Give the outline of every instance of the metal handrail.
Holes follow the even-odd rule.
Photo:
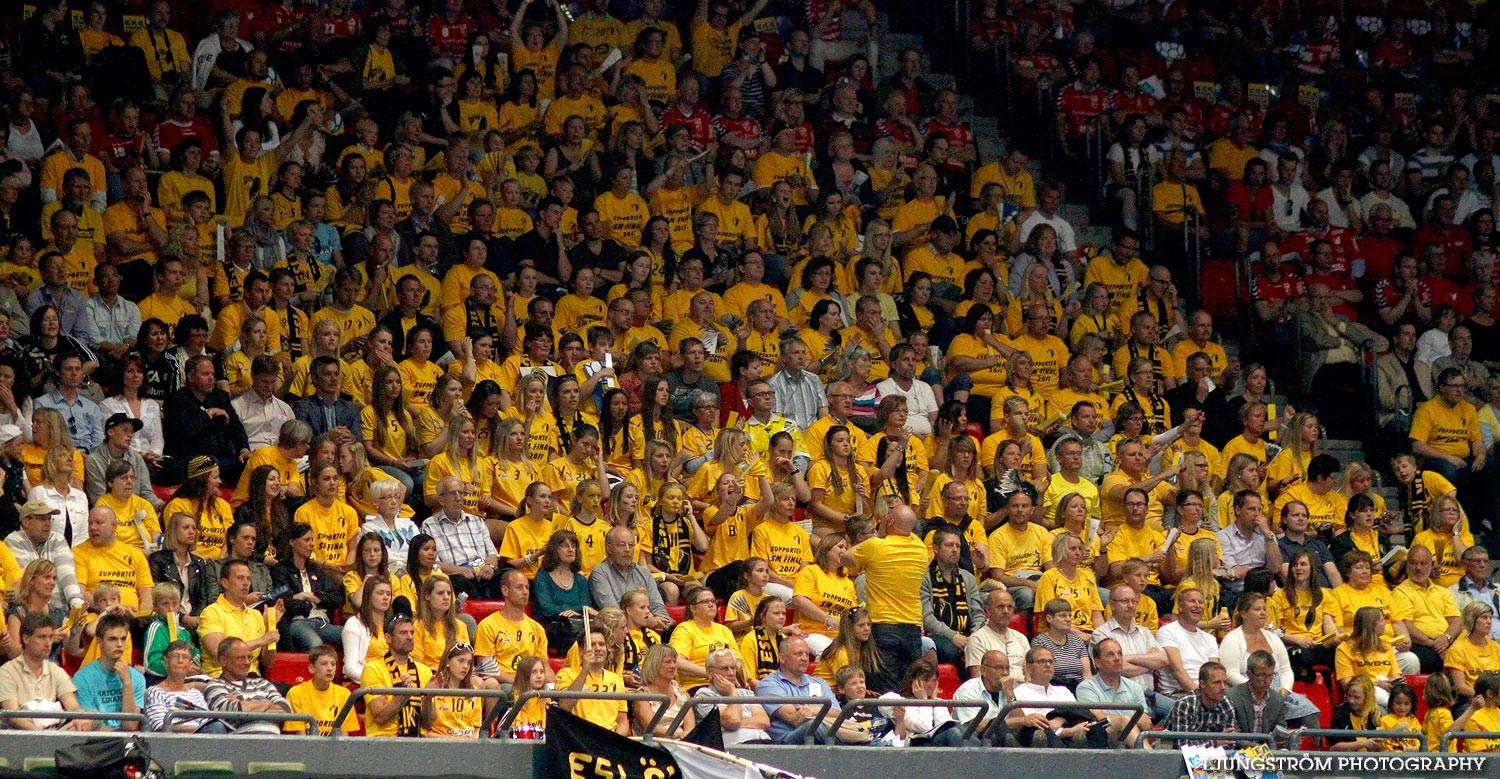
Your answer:
[[[134,722],[143,725],[145,730],[149,730],[149,719],[142,713],[108,712],[87,710],[73,711],[45,711],[11,710],[0,710],[0,721],[12,719],[52,719],[70,721],[78,720]]]
[[[171,733],[174,720],[221,720],[235,722],[257,722],[261,721],[282,723],[291,722],[304,722],[310,727],[310,734],[321,735],[319,723],[314,716],[308,713],[221,711],[208,711],[176,709],[168,712],[164,718],[161,731]]]
[[[731,705],[737,703],[763,705],[769,704],[784,705],[795,705],[812,704],[821,706],[821,710],[814,719],[821,722],[833,705],[829,699],[819,696],[734,696],[700,695],[691,698],[688,704],[681,707],[669,725],[667,733],[676,733],[690,708],[700,705]],[[805,743],[812,744],[812,734],[809,730]]]
[[[1270,734],[1237,732],[1210,733],[1177,731],[1149,731],[1142,734],[1138,742],[1143,748],[1148,742],[1157,741],[1234,741],[1238,742],[1251,741],[1266,744],[1274,748],[1274,739]]]
[[[1483,739],[1495,739],[1500,740],[1500,732],[1492,731],[1461,731],[1459,732],[1446,732],[1441,736],[1439,750],[1441,752],[1449,752],[1449,746],[1450,742]]]
[[[372,695],[389,696],[447,697],[460,697],[493,698],[499,700],[508,699],[509,695],[499,690],[488,690],[441,688],[359,687],[352,692],[331,724],[332,736],[339,736],[342,732],[342,724],[359,702]],[[480,737],[485,737],[482,730]]]
[[[1115,711],[1131,713],[1131,718],[1122,730],[1122,734],[1131,732],[1146,713],[1146,709],[1139,704],[1067,702],[1023,701],[1012,701],[1001,708],[995,719],[1003,724],[1008,734],[1014,734],[1007,720],[1009,713],[1017,710],[1045,708],[1049,710],[1078,711],[1089,713],[1096,711]]]
[[[1294,741],[1303,737],[1324,738],[1334,737],[1343,738],[1375,738],[1383,740],[1397,739],[1404,740],[1419,740],[1419,751],[1428,751],[1426,737],[1422,731],[1400,731],[1365,729],[1358,730],[1345,729],[1302,728],[1292,732]],[[1500,733],[1495,736],[1500,739]]]
[[[660,704],[653,718],[646,727],[644,740],[650,741],[656,726],[666,713],[666,706],[671,700],[667,695],[658,693],[603,692],[564,690],[530,690],[518,697],[512,705],[508,707],[499,722],[498,730],[500,740],[509,739],[510,726],[525,704],[534,698],[548,698],[560,700],[614,700],[630,702],[647,701]],[[489,731],[487,726],[492,715],[481,728],[482,732]]]
[[[847,702],[829,729],[835,735],[839,728],[855,711],[868,708],[900,707],[919,708],[987,708],[989,704],[985,701],[962,701],[946,699],[874,698],[865,698]],[[969,739],[977,729],[982,717],[974,716],[965,727],[964,738]]]

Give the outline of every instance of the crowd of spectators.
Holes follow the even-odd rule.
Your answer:
[[[312,714],[326,733],[354,687],[659,692],[684,732],[717,707],[726,742],[1131,747],[1152,727],[1212,735],[1319,725],[1395,732],[1500,731],[1500,599],[1486,550],[1500,539],[1500,469],[1486,464],[1500,425],[1495,143],[1500,131],[1481,72],[1489,56],[1485,8],[1282,9],[1103,3],[977,2],[957,83],[942,79],[919,48],[881,52],[883,29],[943,34],[945,12],[871,0],[640,2],[220,0],[188,8],[162,0],[36,0],[0,52],[0,534],[0,585],[7,594],[0,710],[142,713],[158,729],[175,709]],[[369,735],[476,738],[497,696],[372,696],[342,727]],[[582,699],[557,704],[621,734],[641,735],[659,704]],[[1204,272],[1218,262],[1246,283],[1235,326],[1219,333]],[[305,731],[306,725],[226,718],[173,720],[175,730],[215,733]],[[984,707],[863,707],[832,728],[844,702],[882,695],[933,700],[949,695]],[[820,696],[822,706],[693,703],[694,695]],[[8,718],[7,728],[135,729],[138,722]],[[544,732],[549,706],[528,697],[514,717],[516,733]],[[273,682],[278,652],[306,653],[305,683]],[[1402,738],[1351,735],[1332,749],[1412,749]],[[1001,137],[979,137],[970,112],[1005,105]],[[1374,465],[1327,452],[1329,439],[1356,439]],[[1064,217],[1083,205],[1108,239]]]

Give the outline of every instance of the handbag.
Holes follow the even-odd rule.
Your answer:
[[[105,737],[90,739],[56,750],[55,755],[55,766],[57,771],[65,776],[81,779],[101,777],[126,777],[125,767],[130,761],[127,748],[128,739],[122,737]]]

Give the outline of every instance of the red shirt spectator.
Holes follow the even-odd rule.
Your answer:
[[[427,25],[427,39],[437,57],[452,59],[456,61],[462,60],[469,36],[477,29],[475,23],[462,13],[462,0],[448,0],[443,11],[432,16]]]
[[[1332,264],[1328,272],[1352,278],[1351,269],[1353,260],[1360,256],[1358,243],[1353,232],[1348,229],[1326,224],[1326,206],[1315,199],[1308,209],[1311,216],[1321,207],[1325,224],[1321,227],[1310,227],[1286,238],[1283,242],[1283,250],[1289,254],[1295,253],[1306,262],[1312,262],[1312,244],[1319,240],[1328,241],[1332,247]]]
[[[713,125],[716,137],[721,139],[727,136],[732,135],[742,139],[762,139],[766,137],[765,129],[757,119],[747,116],[732,117],[726,114],[721,114],[713,118]],[[745,153],[746,159],[752,161],[757,158],[760,151],[760,146],[741,147]]]
[[[244,15],[242,23],[242,32],[259,47],[265,48],[270,46],[269,41],[282,31],[289,30],[297,26],[307,14],[307,9],[300,7],[288,8],[276,2],[267,7],[257,8]],[[278,52],[293,52],[302,49],[303,39],[300,31],[284,38],[274,47]]]
[[[1331,292],[1340,293],[1357,289],[1352,279],[1346,274],[1322,272],[1315,272],[1306,275],[1303,280],[1306,285],[1321,284],[1326,285]],[[1335,311],[1353,321],[1358,321],[1358,313],[1352,305],[1346,302],[1342,302],[1334,306]]]
[[[1274,308],[1279,309],[1281,304],[1287,301],[1303,300],[1307,294],[1306,282],[1297,274],[1292,272],[1290,263],[1282,262],[1279,257],[1266,265],[1265,269],[1252,278],[1250,289],[1252,302],[1272,304]]]
[[[1365,236],[1359,243],[1360,252],[1365,262],[1365,270],[1364,277],[1380,279],[1390,276],[1394,268],[1395,257],[1404,250],[1404,245],[1386,235],[1376,233]]]
[[[1269,185],[1264,183],[1262,175],[1262,181],[1259,186],[1248,187],[1243,179],[1230,182],[1225,192],[1225,201],[1235,218],[1242,222],[1254,222],[1269,221],[1270,217],[1269,212],[1273,205],[1274,197],[1272,189]]]
[[[1066,86],[1058,94],[1056,109],[1063,119],[1066,132],[1069,137],[1076,138],[1082,137],[1088,128],[1093,127],[1098,130],[1098,118],[1106,114],[1108,107],[1108,93],[1094,81],[1089,79],[1090,71],[1097,79],[1098,67],[1097,63],[1086,66],[1084,78]]]
[[[700,151],[706,149],[715,142],[716,136],[713,117],[709,115],[707,104],[697,103],[686,114],[681,107],[681,103],[677,102],[664,113],[660,121],[663,130],[676,125],[682,125],[688,128],[694,147]],[[812,131],[809,125],[806,130],[807,144],[806,149],[798,149],[799,153],[812,148]]]
[[[1461,278],[1464,271],[1464,264],[1472,253],[1472,239],[1468,230],[1451,222],[1455,208],[1451,197],[1439,196],[1433,207],[1432,220],[1420,226],[1414,233],[1412,243],[1413,253],[1425,258],[1428,246],[1441,246],[1445,260],[1442,275],[1454,279]]]

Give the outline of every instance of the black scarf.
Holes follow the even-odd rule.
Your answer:
[[[929,573],[932,582],[931,591],[934,616],[957,633],[967,634],[969,627],[969,608],[967,598],[967,587],[965,581],[957,571],[951,583],[943,578],[938,563],[934,560],[929,566]]]

